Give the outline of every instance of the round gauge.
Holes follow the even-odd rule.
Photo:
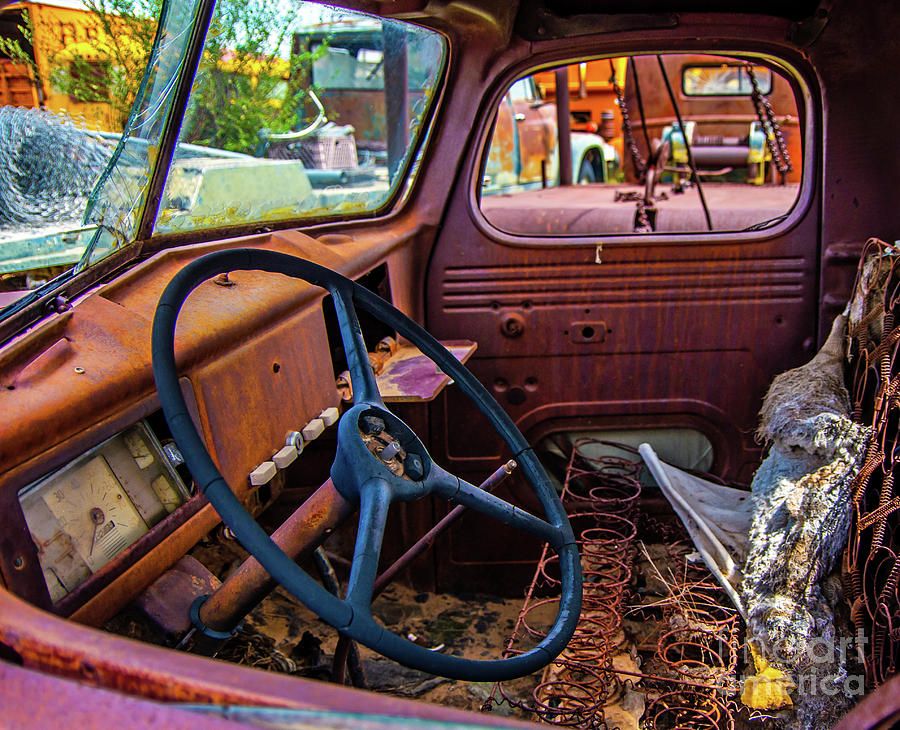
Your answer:
[[[55,603],[82,583],[184,503],[189,496],[176,472],[172,469],[155,437],[144,422],[138,422],[57,471],[19,491],[19,500],[35,546],[51,598]]]
[[[75,550],[94,573],[149,529],[102,455],[98,455],[69,472],[49,491],[43,495],[43,500],[56,519],[59,526],[69,537]]]

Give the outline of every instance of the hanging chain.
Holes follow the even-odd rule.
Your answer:
[[[647,204],[643,197],[641,197],[637,200],[636,207],[636,212],[634,230],[635,233],[652,233],[654,230],[649,218],[647,211]]]
[[[793,170],[792,162],[780,127],[768,98],[762,94],[751,63],[746,61],[744,66],[752,85],[752,99],[755,106],[759,121],[774,162],[783,182],[786,175]]]
[[[610,67],[611,73],[610,82],[612,83],[622,117],[622,125],[624,141],[630,153],[632,161],[639,182],[643,180],[647,169],[647,163],[640,153],[633,132],[629,114],[623,91],[617,80],[614,66],[610,59]]]

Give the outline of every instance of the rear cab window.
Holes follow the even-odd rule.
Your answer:
[[[804,111],[799,82],[789,69],[775,61],[734,55],[670,53],[646,54],[575,62],[564,66],[570,111],[567,129],[558,130],[556,69],[537,71],[513,82],[500,102],[476,187],[478,204],[486,224],[504,233],[525,236],[598,236],[670,233],[748,232],[767,229],[788,219],[798,199],[802,180]],[[563,181],[560,160],[560,134],[569,134],[572,178]],[[530,86],[538,92],[531,100],[521,90]]]
[[[687,96],[752,96],[754,79],[761,93],[767,95],[772,93],[772,70],[764,66],[756,65],[749,68],[744,63],[724,62],[719,64],[685,65],[682,70],[682,91]]]

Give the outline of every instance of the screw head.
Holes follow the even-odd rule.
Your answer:
[[[388,461],[400,454],[400,445],[395,441],[391,441],[388,445],[384,447],[380,453],[380,458],[384,461]]]

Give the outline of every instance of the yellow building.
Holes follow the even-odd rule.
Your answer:
[[[33,26],[33,48],[34,58],[42,83],[31,105],[37,105],[43,98],[44,106],[53,111],[63,111],[75,118],[82,118],[89,124],[108,131],[122,131],[123,112],[129,105],[124,99],[119,104],[89,100],[65,93],[54,83],[54,72],[62,68],[83,78],[88,74],[95,89],[112,97],[116,92],[108,86],[110,65],[126,63],[143,66],[145,61],[141,43],[129,44],[127,59],[116,58],[116,52],[123,47],[121,35],[115,43],[104,30],[99,19],[76,0],[44,0],[38,3],[27,0],[5,7],[0,13],[0,19],[7,30],[21,22],[23,11],[29,13]],[[82,62],[77,69],[72,64],[76,59]]]

